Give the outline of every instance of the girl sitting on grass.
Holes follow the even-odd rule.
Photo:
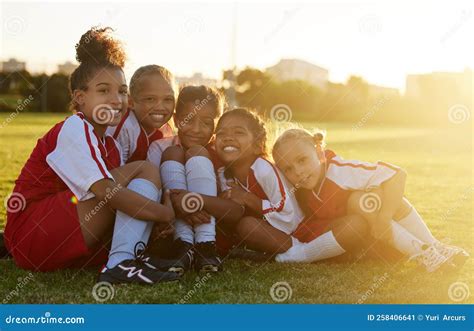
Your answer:
[[[80,64],[70,77],[70,89],[74,114],[56,125],[41,138],[21,171],[8,204],[12,206],[19,197],[25,202],[22,208],[8,209],[5,235],[6,244],[18,267],[38,271],[48,271],[67,268],[78,268],[89,265],[106,264],[100,273],[99,280],[114,283],[130,283],[149,284],[179,279],[178,274],[159,271],[160,265],[142,256],[136,257],[135,244],[148,241],[153,224],[160,223],[167,225],[175,218],[169,196],[165,195],[164,204],[160,204],[161,188],[159,173],[151,163],[140,161],[122,165],[120,147],[106,132],[107,126],[118,124],[128,105],[128,91],[123,70],[126,55],[120,43],[111,36],[112,28],[92,28],[83,35],[76,47],[77,59]],[[113,242],[109,250],[110,237]]]
[[[309,240],[307,244],[300,243],[308,237],[301,224],[304,219],[304,215],[298,205],[292,186],[274,165],[266,159],[266,131],[263,121],[255,114],[244,108],[239,108],[225,113],[219,121],[216,132],[216,146],[218,154],[224,164],[219,172],[222,185],[223,196],[237,202],[245,208],[245,216],[233,225],[234,232],[241,243],[254,250],[276,255],[276,260],[282,262],[290,261],[311,262],[338,255],[361,245],[366,232],[366,226],[363,218],[354,214],[344,215],[335,220],[329,227],[331,231],[324,240]],[[292,254],[296,245],[306,247],[306,254]]]
[[[136,70],[130,81],[130,94],[129,101],[130,107],[125,113],[117,126],[108,128],[107,132],[116,139],[122,148],[122,157],[125,163],[141,160],[146,160],[149,146],[153,141],[167,137],[172,136],[172,129],[168,122],[171,118],[174,112],[175,104],[176,84],[173,76],[166,68],[156,65],[147,65]]]
[[[175,231],[174,236],[174,247],[176,264],[168,270],[183,273],[193,266],[199,272],[218,272],[221,268],[221,261],[216,250],[216,219],[221,219],[231,220],[241,218],[242,212],[240,206],[232,202],[217,198],[217,189],[216,170],[220,164],[215,149],[213,140],[216,121],[222,113],[224,106],[224,99],[217,90],[206,86],[187,86],[181,90],[178,97],[174,121],[178,131],[176,136],[155,141],[150,147],[149,154],[149,160],[154,164],[160,167],[161,176],[164,187],[171,190],[171,196],[176,213],[178,217],[174,222]]]
[[[283,262],[309,262],[314,260],[312,242],[319,242],[327,249],[331,247],[333,251],[324,257],[331,257],[343,252],[342,238],[338,237],[337,232],[334,228],[348,214],[355,214],[364,218],[371,234],[377,239],[382,239],[412,260],[415,260],[429,272],[435,271],[443,266],[461,266],[469,256],[463,249],[442,243],[434,237],[419,214],[404,196],[406,173],[400,168],[383,162],[371,163],[354,160],[344,160],[329,150],[324,150],[324,136],[320,131],[314,135],[303,129],[289,129],[277,138],[273,148],[273,156],[276,164],[295,187],[298,200],[307,217],[293,235],[305,243],[293,240],[293,247],[283,254],[277,255],[277,260]],[[362,239],[366,239],[366,235],[362,235]]]

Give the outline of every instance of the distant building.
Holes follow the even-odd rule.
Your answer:
[[[190,77],[186,77],[182,76],[180,77],[176,77],[177,82],[180,87],[190,85],[207,85],[212,87],[216,87],[218,84],[218,80],[203,77],[202,73],[195,73]]]
[[[69,61],[64,62],[66,63],[60,64],[58,65],[57,70],[58,73],[66,75],[71,75],[73,71],[77,68],[77,65]]]
[[[398,89],[396,88],[385,87],[376,85],[373,85],[369,84],[368,89],[368,93],[369,97],[376,98],[388,97],[386,98],[394,97],[399,97],[400,93]]]
[[[329,71],[326,69],[305,61],[296,59],[282,59],[280,62],[273,66],[266,69],[266,72],[270,74],[274,78],[279,81],[298,80],[304,80],[322,89],[326,89],[329,75]]]
[[[0,62],[0,71],[9,73],[14,72],[22,71],[26,70],[26,63],[24,62],[17,61],[16,59],[12,58],[7,61],[4,61]]]
[[[424,82],[431,82],[432,84],[445,85],[456,86],[460,89],[463,94],[468,95],[472,86],[472,70],[468,69],[462,72],[436,72],[424,74],[417,74],[407,75],[406,79],[405,96],[415,98],[421,97],[423,93],[422,88]]]

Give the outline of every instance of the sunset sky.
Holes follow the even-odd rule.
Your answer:
[[[142,65],[154,63],[166,66],[177,75],[190,75],[195,72],[201,72],[207,77],[220,78],[222,70],[235,64],[239,68],[250,66],[262,69],[275,64],[282,58],[296,58],[308,61],[328,69],[331,81],[342,82],[353,74],[362,76],[371,83],[403,89],[406,74],[436,71],[462,71],[467,67],[474,68],[473,9],[472,1],[422,1],[416,2],[380,1],[317,1],[297,3],[245,2],[233,3],[229,1],[193,3],[181,1],[135,3],[131,1],[122,3],[32,2],[0,2],[1,27],[0,60],[13,57],[26,62],[30,71],[54,71],[57,64],[69,60],[74,61],[74,45],[89,27],[100,24],[114,26],[117,35],[125,44],[130,58],[125,72],[129,78],[135,69]],[[232,42],[235,24],[235,43]]]

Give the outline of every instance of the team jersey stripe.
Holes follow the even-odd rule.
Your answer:
[[[118,136],[126,120],[130,113],[130,111],[128,108],[125,114],[118,125],[117,126],[113,134],[113,138],[116,139],[117,139]]]
[[[375,170],[376,168],[376,166],[369,166],[362,164],[356,164],[348,162],[346,163],[342,163],[335,160],[330,160],[329,163],[342,167],[347,166],[355,168],[362,168],[366,170]]]
[[[104,177],[104,178],[108,178],[108,176],[104,169],[102,165],[99,161],[96,154],[92,144],[88,128],[86,123],[84,121],[84,128],[87,142],[93,159],[96,163],[101,173]],[[81,118],[83,118],[82,115]]]
[[[271,166],[275,173],[277,177],[280,193],[282,197],[278,207],[276,208],[268,208],[264,210],[263,209],[263,214],[265,214],[274,211],[279,212],[283,210],[286,198],[286,195],[284,187],[278,172],[273,164],[267,160],[262,158],[264,160],[268,162]]]

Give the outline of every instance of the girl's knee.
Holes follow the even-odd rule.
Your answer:
[[[186,150],[185,155],[186,161],[190,159],[192,157],[198,156],[202,156],[207,158],[211,158],[210,157],[208,150],[204,147],[199,145],[195,145]]]
[[[185,154],[183,148],[179,146],[170,146],[164,151],[162,155],[161,162],[168,161],[176,161],[183,164],[185,163]]]
[[[150,181],[155,184],[158,188],[161,187],[161,183],[160,174],[158,167],[157,167],[150,162],[146,161],[136,161],[141,163],[138,165],[139,169],[137,176],[134,178],[142,178]]]
[[[368,192],[360,191],[355,191],[350,195],[348,200],[347,207],[348,214],[361,215],[368,217],[375,217],[380,209],[383,197],[383,190],[379,187]]]

